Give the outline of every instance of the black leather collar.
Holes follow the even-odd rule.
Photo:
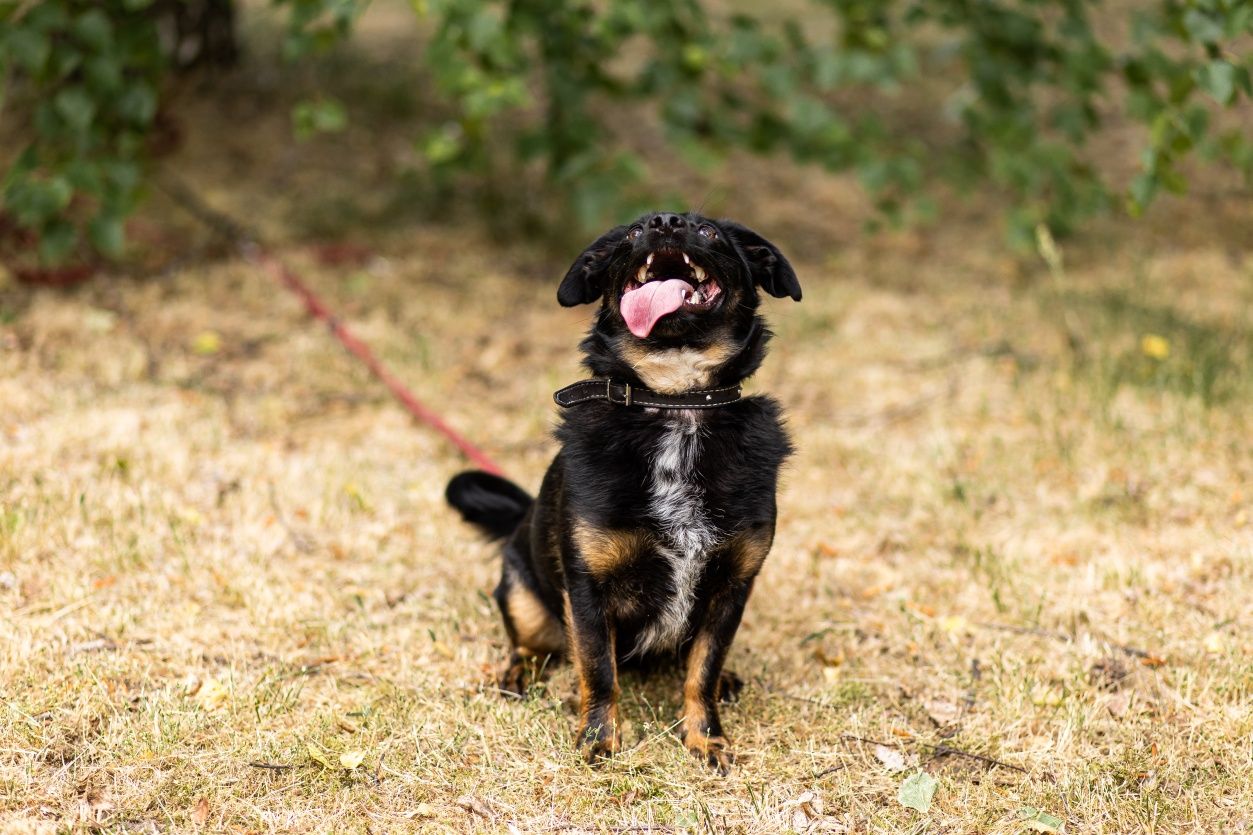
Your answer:
[[[741,387],[737,385],[730,387],[686,392],[678,394],[664,394],[607,379],[596,378],[575,383],[554,392],[554,399],[558,406],[565,408],[589,401],[602,400],[618,405],[670,409],[708,409],[728,405],[741,399]]]

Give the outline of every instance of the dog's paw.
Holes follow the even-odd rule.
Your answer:
[[[738,701],[745,684],[744,679],[733,671],[725,669],[720,674],[718,689],[718,700],[725,703],[733,703]]]
[[[501,669],[496,681],[497,686],[503,695],[511,695],[526,697],[529,687],[540,679],[540,668],[536,659],[513,651],[508,661]]]
[[[546,675],[548,658],[533,656],[524,656],[515,652],[501,669],[496,678],[496,685],[502,695],[510,695],[526,697],[530,688],[542,682]]]
[[[701,734],[690,734],[685,738],[684,743],[690,753],[709,767],[713,769],[721,776],[727,776],[736,761],[736,756],[730,748],[730,742],[723,736],[716,736],[712,737]]]
[[[726,737],[721,735],[710,735],[703,729],[708,727],[702,723],[692,722],[690,718],[682,721],[679,729],[680,739],[691,754],[722,776],[726,776],[736,761],[736,756],[730,748],[730,744]]]
[[[593,765],[613,757],[621,750],[621,735],[616,722],[609,722],[604,724],[588,725],[580,728],[576,737],[578,750],[587,762]]]

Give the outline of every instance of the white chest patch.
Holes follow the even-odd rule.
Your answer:
[[[699,425],[695,417],[686,416],[671,422],[654,450],[651,470],[650,513],[659,525],[666,544],[657,550],[670,565],[673,573],[674,594],[667,600],[658,616],[640,635],[636,647],[637,652],[673,647],[682,638],[694,602],[695,588],[718,534],[708,517],[703,489],[696,483],[695,469],[700,453],[701,437]]]

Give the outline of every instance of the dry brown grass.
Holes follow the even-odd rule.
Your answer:
[[[629,751],[608,766],[589,769],[571,751],[573,676],[563,666],[527,701],[503,700],[489,686],[506,644],[490,599],[497,558],[442,505],[442,485],[462,464],[444,442],[408,418],[290,299],[241,260],[193,262],[156,277],[108,276],[72,293],[0,287],[0,830],[23,832],[98,826],[117,831],[680,831],[1019,832],[1018,810],[1034,806],[1064,819],[1067,832],[1242,831],[1253,822],[1253,420],[1253,261],[1246,252],[1253,213],[1241,204],[1168,204],[1134,232],[1110,221],[1068,248],[1069,264],[1054,273],[1005,257],[989,216],[968,208],[935,230],[859,238],[848,187],[761,163],[721,177],[724,209],[794,245],[807,298],[768,310],[779,339],[754,387],[785,402],[799,450],[780,496],[780,529],[730,662],[749,681],[743,700],[724,714],[742,762],[726,780],[706,772],[670,735],[681,684],[678,673],[623,680]],[[399,233],[358,233],[385,255],[362,266],[324,266],[295,244],[283,252],[417,391],[533,488],[552,453],[550,391],[579,376],[575,347],[589,314],[555,306],[557,261],[470,229],[403,227]],[[919,768],[940,780],[928,814],[898,805],[898,784]],[[268,193],[284,188],[281,171],[229,207],[273,230]],[[897,746],[908,767],[892,773],[866,741]],[[206,191],[223,167],[188,165]],[[1167,340],[1166,358],[1145,355],[1145,335]],[[997,760],[941,755],[937,745]]]

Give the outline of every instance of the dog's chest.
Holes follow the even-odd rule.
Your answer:
[[[671,546],[688,556],[697,556],[707,551],[715,542],[715,531],[710,521],[705,492],[698,473],[702,452],[701,428],[696,418],[684,415],[668,420],[652,451],[649,473],[649,509],[663,536]]]
[[[696,588],[711,552],[718,542],[719,532],[711,520],[707,497],[699,475],[702,452],[702,435],[699,420],[694,416],[680,415],[668,420],[652,451],[649,470],[648,507],[661,541],[657,556],[669,564],[671,576],[667,598],[657,610],[657,615],[641,633],[636,646],[641,652],[675,646],[685,633],[694,605]]]

